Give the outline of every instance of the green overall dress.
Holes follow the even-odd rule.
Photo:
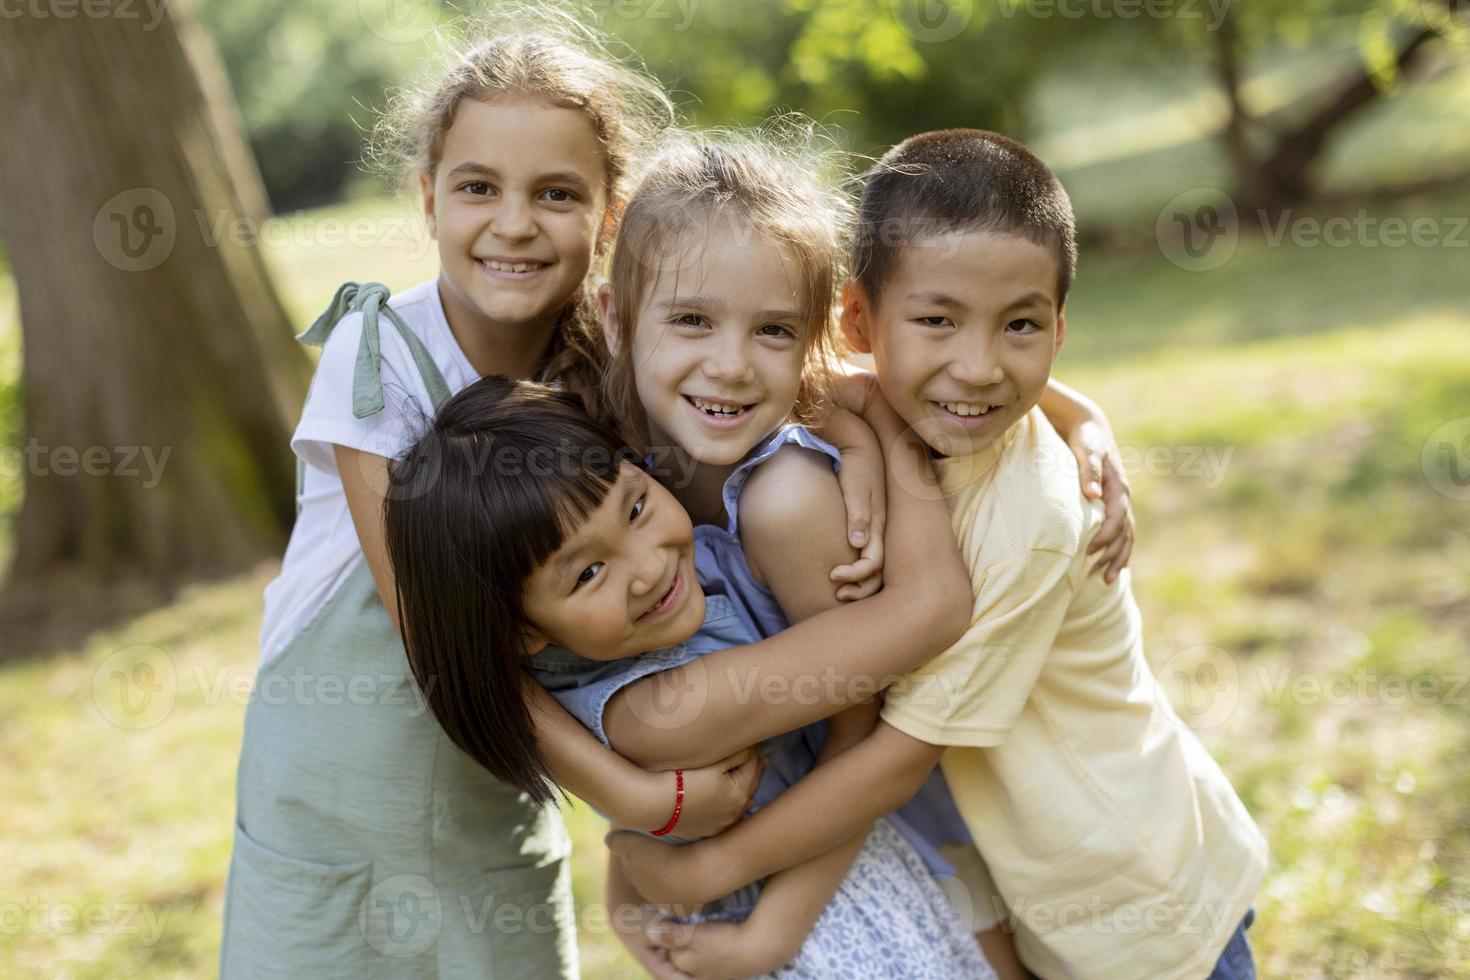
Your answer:
[[[363,558],[306,628],[258,674],[247,710],[237,782],[237,823],[226,891],[220,973],[227,980],[262,978],[560,978],[578,975],[567,832],[556,807],[538,807],[470,759],[442,734],[411,674],[404,649]],[[303,339],[321,344],[344,314],[364,312],[363,336],[354,373],[354,410],[361,417],[383,408],[377,321],[381,312],[404,336],[438,410],[449,391],[421,342],[387,304],[385,286],[348,284]]]

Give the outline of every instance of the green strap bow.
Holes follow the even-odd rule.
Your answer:
[[[324,345],[335,327],[347,315],[360,312],[363,316],[362,334],[355,363],[353,379],[353,412],[355,417],[363,418],[381,411],[385,404],[381,373],[380,315],[385,316],[393,325],[409,349],[426,387],[436,412],[449,397],[451,392],[424,344],[389,304],[390,291],[385,284],[347,282],[339,288],[327,309],[296,339],[315,346]]]

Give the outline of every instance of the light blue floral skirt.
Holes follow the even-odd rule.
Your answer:
[[[897,980],[985,980],[996,977],[969,930],[953,912],[950,903],[916,851],[886,820],[878,821],[839,888],[822,913],[796,959],[770,976],[787,980],[864,980]]]

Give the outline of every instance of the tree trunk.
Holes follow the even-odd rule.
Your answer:
[[[1379,89],[1366,67],[1341,81],[1334,95],[1307,119],[1286,132],[1272,134],[1268,148],[1263,153],[1251,138],[1250,129],[1255,124],[1241,98],[1242,74],[1238,59],[1239,45],[1233,11],[1226,10],[1219,28],[1214,33],[1216,78],[1228,102],[1228,116],[1222,135],[1235,176],[1236,205],[1242,214],[1275,213],[1312,197],[1310,170],[1320,157],[1332,129],[1379,97]],[[1436,36],[1435,30],[1418,30],[1403,43],[1396,56],[1396,69],[1405,75],[1412,71],[1425,43]]]
[[[1366,69],[1340,82],[1337,93],[1309,118],[1290,131],[1280,135],[1271,154],[1262,164],[1272,190],[1284,202],[1301,201],[1310,194],[1309,170],[1321,154],[1331,130],[1376,99],[1380,92],[1379,86]],[[1402,75],[1410,72],[1424,44],[1438,35],[1432,30],[1417,31],[1401,46],[1395,60],[1396,68]]]
[[[0,29],[0,219],[18,288],[23,337],[24,497],[7,588],[12,592],[74,577],[154,583],[166,589],[192,576],[234,570],[278,550],[294,517],[293,464],[286,446],[309,372],[252,235],[265,201],[228,98],[202,33],[179,5],[101,4],[88,0],[66,18],[28,6]],[[209,85],[200,85],[201,57]]]

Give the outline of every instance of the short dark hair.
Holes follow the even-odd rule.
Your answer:
[[[1075,278],[1077,256],[1075,222],[1069,197],[1054,173],[1022,144],[997,133],[975,129],[952,129],[922,133],[909,138],[890,149],[863,179],[852,262],[853,275],[875,303],[892,278],[900,249],[932,235],[973,231],[993,231],[1017,234],[1054,251],[1058,266],[1057,303],[1062,306]]]
[[[577,395],[545,385],[487,375],[446,401],[420,438],[389,466],[391,480],[384,503],[385,544],[395,577],[397,607],[409,664],[429,708],[450,740],[497,777],[526,793],[535,803],[547,803],[554,795],[551,774],[537,746],[522,638],[529,625],[523,606],[525,582],[602,503],[619,478],[622,460],[638,463],[640,457],[618,435],[587,416]]]

